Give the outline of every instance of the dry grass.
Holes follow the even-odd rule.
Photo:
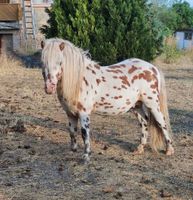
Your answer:
[[[166,38],[164,42],[164,50],[162,54],[162,55],[157,58],[156,58],[154,62],[158,65],[163,65],[176,66],[176,65],[183,66],[193,66],[193,47],[192,49],[184,50],[178,50],[176,45],[176,41],[175,37],[171,36],[171,37]]]
[[[0,74],[2,75],[6,74],[13,73],[19,70],[22,70],[23,66],[22,62],[14,57],[15,56],[3,54],[1,55],[0,56]]]
[[[69,133],[67,129],[68,121],[55,96],[45,95],[43,80],[40,69],[27,69],[18,61],[13,58],[8,58],[1,62],[0,73],[0,172],[0,200],[58,200],[63,199],[68,200],[91,199],[95,200],[102,199],[108,200],[119,199],[127,200],[132,199],[152,199],[183,200],[192,199],[193,193],[193,177],[192,173],[193,163],[193,137],[192,132],[193,128],[192,123],[193,114],[192,110],[193,104],[192,100],[193,96],[192,89],[193,83],[192,62],[188,55],[184,54],[178,65],[174,64],[163,64],[159,59],[155,61],[165,71],[172,128],[174,133],[175,151],[175,155],[168,158],[162,153],[154,155],[148,146],[144,155],[133,155],[132,151],[134,150],[139,142],[140,130],[136,119],[131,115],[111,117],[107,117],[96,115],[92,115],[91,133],[92,147],[92,155],[91,162],[88,166],[84,166],[81,162],[81,158],[83,150],[83,145],[80,132],[77,140],[79,144],[79,149],[77,153],[70,152],[69,147]],[[5,70],[7,74],[1,75]]]
[[[183,56],[184,60],[182,60],[186,63],[187,61],[188,65],[190,62],[193,66],[193,48],[190,49],[183,52]]]
[[[166,62],[164,55],[162,55],[156,58],[153,62],[153,64],[154,64],[159,67],[160,66],[162,67],[160,68],[169,69],[175,69],[180,66],[180,68],[191,68],[189,69],[193,68],[193,49],[189,49],[191,50],[185,50],[180,52],[180,56],[179,59],[175,59],[174,61],[170,62]]]

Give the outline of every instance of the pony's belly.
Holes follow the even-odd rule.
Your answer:
[[[98,114],[105,115],[117,115],[127,113],[133,106],[130,102],[130,105],[124,105],[123,103],[122,103],[114,105],[109,103],[109,106],[108,104],[106,105],[102,105],[102,103],[99,104],[101,105],[97,104],[96,103],[95,110],[94,112]],[[129,102],[127,103],[129,104]]]

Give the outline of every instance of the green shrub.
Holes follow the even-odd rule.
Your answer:
[[[60,37],[69,40],[76,45],[84,49],[88,49],[94,60],[98,61],[102,64],[111,64],[125,59],[131,57],[138,57],[147,61],[151,60],[161,52],[163,39],[161,24],[155,19],[154,14],[151,10],[151,6],[147,4],[148,0],[71,0],[55,0],[51,9],[47,11],[50,17],[48,24],[41,29],[47,38],[54,37]]]
[[[163,50],[164,62],[167,63],[175,63],[178,58],[181,58],[179,57],[183,54],[182,53],[181,51],[177,49],[176,45],[176,41],[174,37],[168,37],[165,41]]]

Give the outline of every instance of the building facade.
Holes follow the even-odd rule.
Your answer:
[[[47,22],[48,16],[45,10],[46,7],[50,7],[52,2],[48,0],[0,0],[0,53],[12,51],[16,51],[22,48],[27,48],[36,49],[40,48],[40,42],[43,38],[43,36],[38,29]]]

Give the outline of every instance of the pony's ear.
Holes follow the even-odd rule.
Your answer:
[[[62,51],[63,50],[65,46],[64,42],[62,42],[59,46],[60,50]]]
[[[45,42],[43,41],[41,41],[41,48],[43,49],[45,45]]]

